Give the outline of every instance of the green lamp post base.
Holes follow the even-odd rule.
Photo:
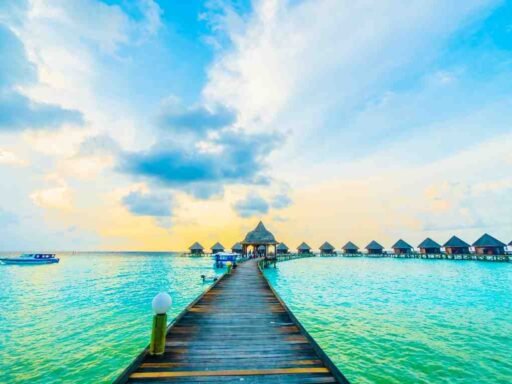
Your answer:
[[[153,323],[149,354],[159,356],[164,354],[165,352],[166,333],[167,327],[167,314],[158,314],[153,317]]]

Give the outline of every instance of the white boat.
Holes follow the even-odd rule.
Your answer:
[[[55,258],[55,254],[39,253],[34,254],[23,254],[16,258],[0,258],[0,262],[4,264],[32,265],[43,264],[51,264],[59,262],[59,258]]]

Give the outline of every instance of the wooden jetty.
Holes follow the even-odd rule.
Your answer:
[[[273,290],[259,269],[257,260],[250,260],[242,264],[230,275],[225,275],[177,318],[168,329],[165,354],[161,357],[150,356],[146,349],[114,383],[218,383],[234,382],[253,383],[348,383],[348,381],[306,331]]]

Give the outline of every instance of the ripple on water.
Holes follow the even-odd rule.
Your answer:
[[[346,258],[301,259],[278,264],[278,269],[267,269],[266,275],[285,301],[311,334],[350,380],[355,383],[512,383],[512,321],[512,264],[471,262],[458,262],[438,260],[413,260]]]
[[[64,382],[83,383],[111,382],[148,343],[151,321],[151,301],[155,294],[163,290],[170,292],[173,299],[173,306],[169,318],[174,317],[208,286],[201,283],[200,274],[212,271],[212,261],[207,258],[182,258],[167,254],[90,254],[58,255],[62,260],[60,264],[43,266],[0,266],[0,279],[2,286],[0,293],[0,382],[25,382],[34,381],[47,384]]]

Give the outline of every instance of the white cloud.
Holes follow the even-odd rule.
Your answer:
[[[18,166],[27,166],[28,162],[24,159],[20,158],[19,156],[12,152],[5,150],[0,149],[0,164]]]
[[[121,54],[122,49],[141,45],[160,30],[162,24],[160,7],[152,0],[138,0],[128,6],[137,8],[142,17],[134,18],[119,5],[109,5],[97,0],[80,0],[74,1],[58,0],[50,2],[42,0],[30,0],[28,11],[22,23],[13,27],[23,42],[30,61],[37,67],[38,83],[21,89],[22,92],[38,102],[50,103],[82,112],[86,123],[81,135],[108,133],[126,147],[130,148],[148,144],[152,138],[141,126],[140,117],[126,106],[125,100],[114,98],[108,93],[111,88],[118,86],[107,82],[114,77],[109,72],[127,64],[131,59]]]
[[[224,29],[233,46],[220,53],[209,71],[209,81],[204,90],[204,97],[211,102],[222,103],[238,112],[238,124],[245,129],[261,131],[278,130],[287,137],[280,149],[269,156],[275,179],[288,181],[295,187],[331,177],[341,177],[354,160],[380,150],[379,146],[399,144],[426,126],[431,127],[429,141],[440,131],[446,139],[462,124],[452,124],[450,135],[443,134],[444,128],[439,122],[448,119],[458,120],[463,117],[463,104],[450,102],[468,93],[458,81],[459,72],[442,69],[429,72],[444,45],[455,32],[487,13],[497,2],[480,0],[452,3],[433,1],[405,3],[399,1],[361,2],[340,2],[336,0],[308,0],[297,2],[262,0],[254,3],[255,12],[246,19],[233,17],[232,13],[225,19]],[[405,78],[416,78],[404,89],[394,89]],[[468,125],[473,132],[480,129],[483,118]],[[483,109],[482,100],[472,99],[473,103]],[[400,165],[401,158],[393,155],[391,159]]]
[[[205,90],[206,97],[236,109],[240,112],[243,126],[252,123],[253,129],[265,129],[269,125],[304,135],[304,130],[317,130],[322,124],[322,115],[334,107],[338,111],[346,111],[367,99],[402,72],[407,65],[419,65],[429,62],[435,54],[433,48],[438,46],[469,17],[473,17],[493,2],[480,0],[451,3],[440,1],[412,2],[405,4],[401,1],[357,2],[340,2],[336,0],[309,0],[296,3],[273,0],[255,1],[255,12],[242,27],[240,19],[227,18],[225,29],[234,46],[218,58],[209,73],[210,81]]]
[[[51,187],[35,191],[30,196],[31,200],[37,205],[42,208],[49,209],[53,209],[65,211],[69,211],[73,208],[72,197],[72,192],[65,180],[53,175],[49,175],[47,178],[48,181],[55,184]]]
[[[120,45],[129,43],[133,38],[140,39],[141,33],[155,34],[161,26],[161,11],[157,3],[152,0],[140,0],[136,2],[143,16],[141,21],[135,21],[126,14],[121,7],[94,0],[76,0],[72,1],[60,0],[47,1],[43,0],[30,0],[29,20],[38,22],[48,22],[53,25],[47,29],[42,23],[37,24],[39,29],[48,33],[52,28],[54,32],[67,31],[66,36],[59,36],[54,33],[54,37],[61,41],[66,40],[77,44],[78,49],[86,43],[95,44],[100,49],[108,53],[115,53]]]
[[[306,0],[298,2],[263,0],[254,3],[255,12],[246,18],[236,17],[229,10],[219,30],[226,34],[233,46],[220,52],[209,71],[209,81],[204,90],[204,97],[210,102],[222,103],[239,113],[238,125],[249,130],[278,130],[288,136],[280,151],[270,155],[273,180],[285,180],[296,190],[322,183],[345,181],[349,184],[362,179],[366,185],[377,185],[383,188],[368,205],[383,208],[381,230],[393,232],[412,228],[416,231],[430,227],[466,225],[482,228],[498,222],[504,228],[512,225],[501,212],[506,199],[508,180],[503,182],[503,162],[512,162],[506,144],[510,130],[509,101],[499,97],[500,74],[491,82],[483,83],[464,68],[441,68],[436,61],[445,45],[454,33],[488,14],[499,2],[480,0],[450,3],[442,1],[408,2],[393,1],[367,2],[340,2],[336,0]],[[435,199],[425,198],[424,190],[444,184],[452,186],[447,194]],[[470,194],[457,196],[457,188],[468,189]],[[492,202],[498,195],[501,205]],[[390,226],[389,214],[396,218]],[[469,92],[479,87],[480,93]],[[455,180],[461,187],[452,187]]]

